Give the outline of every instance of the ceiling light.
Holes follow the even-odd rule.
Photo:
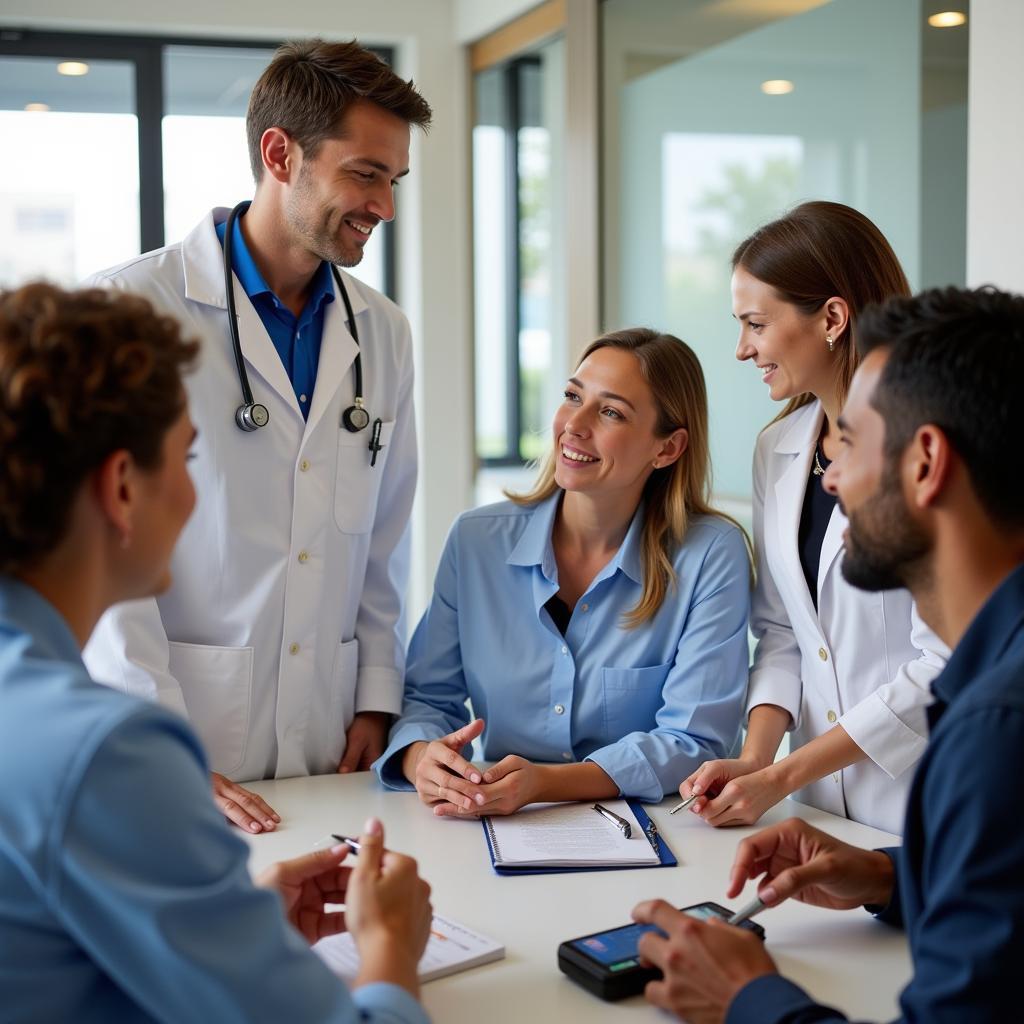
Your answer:
[[[41,102],[31,102],[25,105],[24,110],[28,112],[46,112],[50,110],[50,106],[48,104]]]
[[[930,26],[938,28],[942,28],[957,27],[965,24],[967,19],[964,13],[957,11],[946,11],[934,14],[928,17],[927,21]]]
[[[58,64],[57,69],[60,74],[68,76],[82,76],[87,74],[90,69],[88,64],[84,62],[74,61],[66,61]]]
[[[781,79],[769,80],[762,82],[760,87],[762,92],[768,95],[784,95],[792,92],[795,87],[792,81]]]

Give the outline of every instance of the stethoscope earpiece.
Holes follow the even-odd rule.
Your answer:
[[[264,405],[256,403],[248,403],[239,406],[235,413],[235,421],[239,428],[247,432],[254,431],[266,425],[269,421],[269,413]]]

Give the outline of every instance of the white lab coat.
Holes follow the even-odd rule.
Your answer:
[[[754,456],[754,526],[758,581],[752,603],[751,629],[758,640],[749,685],[747,709],[763,704],[779,705],[792,715],[791,750],[826,732],[838,721],[869,758],[811,784],[794,794],[797,800],[890,832],[901,833],[906,800],[914,766],[927,744],[926,709],[932,698],[929,684],[943,667],[949,651],[918,617],[909,593],[904,589],[870,593],[853,588],[841,574],[842,535],[848,521],[836,505],[822,545],[818,576],[818,611],[814,608],[799,558],[798,528],[814,450],[824,413],[816,401],[762,431]]]
[[[255,400],[269,409],[269,425],[252,433],[242,432],[233,421],[241,396],[227,322],[222,248],[214,229],[229,211],[217,208],[182,241],[97,275],[93,283],[139,293],[183,324],[183,333],[202,342],[198,369],[186,379],[191,415],[199,431],[191,467],[199,501],[172,558],[172,588],[158,598],[124,604],[104,615],[86,650],[86,662],[96,678],[181,711],[199,732],[213,768],[237,781],[334,772],[344,752],[346,729],[357,711],[401,711],[404,671],[403,599],[408,575],[408,526],[416,479],[412,352],[408,321],[392,302],[346,274],[345,279],[358,325],[367,411],[383,420],[377,464],[369,466],[369,428],[354,435],[339,425],[354,396],[352,364],[356,350],[340,295],[326,305],[321,352],[308,421],[303,420],[288,374],[257,313],[236,278],[235,295],[241,344]]]

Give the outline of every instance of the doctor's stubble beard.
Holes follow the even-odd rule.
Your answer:
[[[338,214],[339,229],[332,231],[329,225],[331,210],[323,212],[307,164],[302,164],[294,192],[289,196],[285,211],[290,226],[307,250],[326,262],[345,268],[354,267],[360,263],[364,255],[362,247],[344,247],[338,239],[338,231],[344,226],[343,221],[350,213]],[[376,222],[377,218],[367,216],[359,219]]]

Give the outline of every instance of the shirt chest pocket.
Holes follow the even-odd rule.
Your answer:
[[[395,421],[382,422],[377,443],[381,446],[376,455],[375,464],[371,465],[372,452],[369,447],[374,437],[374,422],[358,433],[351,433],[343,427],[338,431],[338,447],[334,502],[336,524],[341,531],[348,534],[364,534],[372,530],[383,475],[390,451],[390,444]]]
[[[602,671],[606,731],[609,742],[614,742],[631,732],[647,732],[656,727],[656,715],[663,702],[663,686],[673,663],[633,669],[604,667]]]

